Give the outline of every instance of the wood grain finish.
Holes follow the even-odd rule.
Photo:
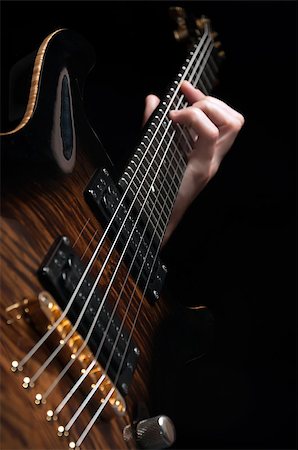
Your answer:
[[[90,163],[80,155],[74,174],[56,180],[45,177],[44,181],[30,181],[18,192],[10,193],[3,189],[1,227],[2,225],[1,262],[2,283],[1,292],[1,350],[2,436],[2,448],[9,449],[25,448],[36,449],[66,448],[64,440],[55,436],[55,424],[47,423],[45,419],[46,410],[57,406],[72,384],[71,379],[65,377],[49,398],[46,405],[38,406],[34,405],[34,395],[38,392],[44,392],[48,384],[58,375],[61,368],[56,360],[39,380],[35,388],[28,392],[21,387],[22,376],[34,373],[49,352],[46,346],[32,359],[24,369],[23,374],[13,374],[10,369],[12,360],[20,360],[37,341],[39,337],[29,324],[22,319],[7,326],[5,309],[13,303],[24,298],[35,298],[43,288],[39,283],[36,273],[43,259],[56,237],[60,235],[67,235],[75,246],[77,254],[81,255],[87,250],[83,259],[88,259],[103,232],[98,222],[93,217],[83,198],[82,193],[94,170]],[[139,400],[148,401],[148,385],[150,374],[150,344],[153,335],[165,312],[165,304],[161,299],[154,307],[145,300],[133,338],[142,352],[128,398],[128,415],[107,423],[101,422],[94,426],[82,448],[123,448],[122,429],[128,422],[133,407]],[[130,278],[117,311],[122,318],[129,300],[129,294],[134,288],[134,283]],[[108,301],[115,302],[126,273],[126,268],[122,266]],[[127,319],[128,328],[132,325],[142,295],[138,288]],[[107,286],[110,275],[118,260],[118,255],[114,252],[108,268],[104,273],[100,284],[103,290]],[[72,435],[77,436],[92,415],[94,407],[75,423],[75,431]],[[82,400],[76,397],[63,411],[63,416],[70,417]],[[94,268],[94,273],[100,268],[109,247],[107,241],[105,247],[100,253],[99,259]]]
[[[72,427],[69,438],[57,437],[57,426],[66,424],[82,402],[83,396],[80,392],[73,396],[62,411],[57,423],[46,422],[46,411],[57,406],[73,384],[72,378],[66,374],[48,398],[46,405],[35,405],[34,400],[36,392],[44,392],[62,370],[61,362],[56,358],[37,381],[34,388],[27,390],[22,387],[23,376],[32,376],[49,355],[52,347],[45,345],[27,362],[22,373],[12,373],[11,366],[12,360],[21,360],[40,338],[40,334],[24,318],[8,325],[6,307],[25,298],[35,299],[43,288],[36,274],[42,261],[57,237],[63,235],[68,236],[78,254],[87,262],[104,232],[101,225],[94,217],[83,197],[83,191],[98,166],[94,157],[94,136],[85,140],[86,123],[80,123],[80,112],[76,116],[76,126],[80,131],[76,165],[72,173],[67,175],[54,171],[46,164],[38,165],[32,162],[23,166],[8,164],[3,172],[1,222],[1,424],[1,446],[2,450],[15,449],[66,449],[70,440],[78,438],[99,406],[90,403]],[[135,445],[123,441],[123,428],[131,422],[136,405],[142,402],[148,405],[152,350],[151,345],[155,333],[168,310],[166,302],[161,299],[154,307],[144,300],[133,338],[142,353],[127,397],[127,412],[122,418],[114,417],[111,421],[98,420],[82,444],[82,449],[121,449]],[[124,316],[131,294],[136,286],[130,276],[116,312],[120,317]],[[108,299],[113,306],[120,291],[128,269],[122,264]],[[26,131],[31,133],[32,129],[23,125],[12,133],[12,142],[15,147],[23,142],[30,149],[30,141]],[[99,284],[104,291],[119,259],[119,255],[114,251]],[[137,287],[126,322],[128,330],[132,325],[143,295]],[[106,240],[92,271],[94,275],[98,272],[110,247],[110,241]],[[38,128],[44,115],[38,113],[29,120]],[[33,134],[34,146],[39,137]],[[3,136],[9,146],[8,136]],[[42,92],[39,92],[39,99],[43,98]],[[18,141],[19,132],[23,140]]]

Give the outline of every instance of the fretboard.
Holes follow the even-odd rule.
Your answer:
[[[188,155],[193,149],[193,140],[188,129],[172,123],[168,116],[169,110],[185,108],[188,104],[179,89],[182,81],[187,80],[207,94],[211,91],[216,81],[216,75],[218,70],[217,55],[209,29],[207,28],[190,50],[179,72],[170,86],[168,91],[149,120],[142,138],[127,166],[124,171],[119,183],[129,203],[133,203],[135,210],[141,212],[140,221],[148,227],[150,234],[154,233],[154,239],[157,245],[161,243],[172,211],[187,164]]]

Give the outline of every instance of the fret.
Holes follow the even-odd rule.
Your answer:
[[[213,73],[217,74],[218,70],[218,66],[215,61],[217,58],[217,52],[214,48],[208,59],[208,61],[206,65],[206,69],[208,72],[208,67],[211,72],[209,73],[214,75],[210,77],[215,81],[216,81],[216,77]],[[201,42],[202,36],[200,35],[198,39],[198,42]],[[200,32],[198,29],[198,33],[200,34]],[[210,33],[210,29],[208,32]],[[211,68],[210,66],[212,66],[212,70]]]
[[[175,138],[175,143],[177,147],[181,149],[182,156],[184,157],[190,153],[192,151],[194,142],[192,137],[187,127],[177,124],[176,129],[177,127],[177,132]]]
[[[126,186],[131,181],[128,191],[128,195],[131,200],[135,199],[137,210],[143,208],[143,216],[150,224],[150,228],[157,231],[160,238],[162,237],[172,209],[182,177],[184,171],[180,168],[181,160],[181,155],[178,155],[178,150],[174,146],[176,154],[172,151],[169,151],[173,139],[174,131],[171,136],[166,133],[160,132],[165,140],[150,139],[155,145],[151,145],[151,151],[147,153],[152,156],[151,167],[148,163],[148,158],[141,158],[142,151],[138,150],[138,158],[133,157],[122,177],[119,184],[125,180]],[[140,182],[140,180],[146,180],[146,182]],[[164,164],[161,163],[163,158]],[[144,151],[146,151],[145,144]],[[135,173],[135,177],[132,178]]]
[[[212,85],[208,77],[207,78],[206,69],[205,67],[205,71],[203,71],[201,79],[203,81],[206,88],[207,95],[212,89]]]
[[[172,102],[172,108],[170,109],[179,109],[178,102],[179,102],[179,98],[174,98]]]
[[[161,121],[160,128],[164,129],[162,130],[160,130],[160,129],[156,132],[160,134],[160,136],[163,135],[163,131],[168,127],[168,129],[171,131],[167,134],[167,138],[170,134],[176,133],[174,134],[177,135],[177,127],[170,123],[169,119],[167,117],[162,123]],[[179,154],[180,153],[181,153],[183,157],[184,153],[185,152],[179,152],[179,146],[177,146],[176,138],[174,136],[174,139],[172,143],[173,147],[177,149]],[[183,172],[186,166],[186,161],[185,164],[181,163],[181,166],[177,168],[179,169],[180,167]],[[179,164],[180,166],[180,162],[179,160]],[[177,159],[176,162],[178,162]]]
[[[147,156],[147,158],[146,163],[149,165],[145,165],[143,164],[147,172],[148,168],[150,171],[151,167],[153,171],[158,170],[158,162],[157,158],[160,156],[161,159],[162,155],[158,155],[162,152],[161,151],[158,146],[160,145],[160,143],[158,144],[157,149],[158,151],[156,152],[154,148],[153,150],[152,142],[149,148],[148,147],[144,142],[140,142],[143,147]]]
[[[176,170],[180,170],[179,167],[179,163],[174,153],[173,155],[169,152],[168,151],[165,157],[165,162],[164,166],[159,172],[157,179],[164,183],[164,182],[168,184],[168,187],[171,183],[172,178],[174,180],[176,184],[180,184],[180,179],[179,175],[175,172],[174,168],[176,167]],[[182,172],[181,171],[180,176],[182,176]],[[172,155],[172,159],[170,161],[170,159]]]
[[[164,230],[164,225],[166,224],[170,211],[172,204],[172,200],[176,197],[176,192],[172,192],[172,198],[168,199],[168,204],[164,200],[164,196],[158,188],[153,188],[151,196],[146,194],[147,198],[145,203],[145,197],[143,193],[139,192],[139,202],[141,199],[140,207],[142,203],[143,209],[145,205],[145,211],[152,229],[157,229],[161,236]],[[136,192],[130,187],[132,193],[134,196]],[[158,196],[155,195],[156,192],[160,192]],[[169,185],[169,189],[172,190],[172,186]],[[156,214],[152,214],[152,211],[156,212]],[[134,184],[133,180],[131,184]]]
[[[212,80],[211,86],[211,90],[212,89],[214,85],[217,81],[217,79],[215,74],[218,71],[212,70],[210,62],[210,58],[206,64],[205,68],[205,72],[208,73],[208,78]]]
[[[141,217],[139,221],[150,224],[149,225],[149,230],[153,230],[157,228],[157,229],[161,235],[163,230],[162,226],[164,225],[158,223],[158,222],[153,214],[151,214],[152,210],[156,209],[155,203],[154,201],[149,209],[148,199],[147,199],[145,204],[148,205],[148,210],[146,206],[144,211],[144,203],[145,197],[140,193],[139,192],[139,197],[136,201],[135,206],[136,211],[140,211],[143,206],[143,209]]]
[[[205,95],[208,95],[208,91],[205,85],[202,80],[203,79],[199,79],[198,83],[196,84]]]
[[[156,177],[156,178],[153,184],[153,178],[149,171],[147,175],[150,180],[150,190],[149,192],[140,187],[138,183],[134,180],[132,180],[129,190],[131,194],[131,197],[135,197],[139,188],[139,197],[138,201],[139,205],[143,205],[145,212],[149,216],[152,209],[156,209],[155,202],[157,201],[157,205],[160,211],[162,211],[164,207],[164,202],[157,198],[157,199],[155,193],[160,191],[160,197],[161,199],[165,198],[169,190],[172,191],[170,197],[172,201],[175,197],[176,193],[173,190],[171,181],[167,180],[166,178],[162,179]],[[146,195],[147,196],[146,203],[145,201]],[[150,223],[153,223],[152,219]]]
[[[159,169],[157,176],[155,176],[157,171],[152,171],[149,169],[146,176],[147,178],[148,189],[146,190],[142,187],[140,191],[143,198],[143,200],[150,189],[154,186],[154,189],[160,189],[165,191],[167,188],[171,190],[171,181],[173,180],[177,185],[181,181],[177,174],[174,172],[174,168],[172,166],[173,162],[170,159],[170,155],[166,153],[165,158],[166,164]],[[162,158],[161,154],[157,153],[156,158],[156,162],[160,165]],[[141,172],[142,176],[145,177],[145,173],[141,166],[137,172]],[[171,159],[175,159],[175,166],[179,164],[174,154]],[[137,189],[132,194],[136,195],[138,184],[133,181]],[[167,169],[171,175],[169,176],[164,173]],[[148,197],[150,200],[150,191]],[[155,178],[154,184],[153,182],[154,176]]]
[[[207,45],[206,52],[206,54],[202,55],[201,56],[196,62],[194,67],[193,68],[191,77],[188,77],[188,80],[195,84],[199,81],[200,77],[201,79],[206,68],[207,61],[211,60],[210,59],[210,55],[213,49],[213,43],[211,39],[210,39]],[[195,52],[190,52],[191,55]]]
[[[165,186],[165,188],[167,187],[171,189],[170,183],[169,182],[166,178],[162,178],[161,174],[159,173],[154,182],[153,184],[154,173],[150,173],[150,171],[148,171],[147,176],[150,186],[150,187],[146,192],[145,190],[146,194],[150,188],[152,191],[152,187],[155,189],[159,190],[160,189],[164,189],[163,186],[163,185],[165,181],[168,186]],[[136,188],[139,186],[133,181],[134,185],[135,183]],[[170,175],[173,177],[174,176],[174,172]],[[141,191],[141,193],[144,199],[145,197]],[[144,177],[146,175],[141,172]],[[138,170],[141,171],[141,168]],[[136,191],[134,194],[137,192],[137,188]],[[149,200],[150,202],[150,198],[149,196]]]
[[[138,156],[140,162],[141,161],[142,161],[142,165],[145,167],[146,171],[150,165],[151,161],[151,158],[149,158],[150,154],[151,153],[146,153],[146,147],[144,143],[142,141],[136,151],[136,155]],[[143,148],[139,147],[141,146],[143,146]]]
[[[212,56],[212,54],[211,55],[208,61],[211,67],[212,67],[212,71],[215,73],[219,72],[218,71],[218,66],[215,61],[216,58]],[[213,53],[215,54],[215,48],[212,53]]]
[[[156,135],[163,141],[159,144],[162,150],[165,150],[164,146],[168,146],[172,144],[174,148],[176,145],[174,140],[169,141],[171,139],[170,135],[166,129],[166,123],[162,123],[160,124],[160,128],[156,131]],[[160,162],[161,158],[165,151],[161,151],[163,152],[161,154],[160,152],[156,154],[156,159]],[[173,126],[171,125],[170,125],[172,135],[174,131],[175,131]],[[181,163],[179,163],[174,154],[175,162],[175,163],[179,165]],[[155,141],[152,145],[152,149],[153,147],[156,151]],[[171,150],[167,152],[171,154],[172,154]],[[163,127],[163,130],[161,130],[161,127]]]

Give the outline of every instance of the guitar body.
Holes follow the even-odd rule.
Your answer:
[[[2,202],[2,221],[1,268],[2,275],[1,298],[1,401],[2,448],[9,449],[29,448],[34,449],[58,449],[68,448],[65,439],[57,437],[57,427],[55,423],[46,423],[46,411],[59,403],[74,382],[67,375],[60,381],[58,390],[54,391],[46,405],[35,405],[34,401],[36,389],[28,391],[22,387],[23,373],[16,374],[11,373],[11,363],[14,359],[19,360],[34,346],[40,336],[26,320],[19,319],[8,326],[6,308],[12,304],[25,298],[34,299],[43,289],[36,275],[41,261],[58,235],[67,235],[74,243],[86,225],[85,231],[76,244],[77,251],[83,253],[95,232],[102,233],[98,223],[91,219],[86,226],[90,213],[82,195],[86,182],[95,169],[82,154],[74,172],[63,179],[50,180],[45,176],[44,181],[34,181],[30,177],[10,194],[6,192]],[[122,430],[129,421],[129,415],[106,422],[101,421],[100,426],[95,426],[85,442],[86,448],[123,448]],[[146,383],[150,354],[148,347],[144,347],[142,353],[144,364],[138,366],[143,369],[136,373],[130,393],[131,402],[127,405],[129,410],[136,398],[148,398]],[[38,383],[38,390],[44,392],[61,370],[61,366],[54,363]],[[148,344],[150,330],[148,326],[148,317],[146,312],[140,322],[144,320],[138,342],[139,348]],[[30,364],[30,369],[38,367],[48,354],[45,348],[39,358],[33,358]],[[85,410],[82,423],[80,416],[77,425],[79,430],[92,416],[93,407],[92,411]],[[150,313],[150,324],[160,319],[160,306]],[[77,406],[75,403],[65,409],[65,415],[71,416]]]
[[[81,141],[76,151],[76,160],[72,173],[64,173],[55,169],[51,156],[52,149],[45,145],[44,160],[39,161],[39,155],[35,157],[28,141],[28,151],[21,146],[27,137],[31,142],[31,146],[38,151],[38,139],[49,139],[56,125],[52,119],[54,112],[54,102],[49,100],[57,98],[59,73],[64,69],[59,64],[58,54],[65,62],[65,55],[61,54],[61,44],[56,40],[63,40],[63,47],[70,43],[74,46],[76,42],[70,32],[65,31],[55,36],[47,43],[45,60],[37,82],[39,86],[39,99],[30,123],[14,133],[2,137],[3,141],[17,143],[6,150],[15,153],[15,161],[9,161],[3,172],[1,224],[2,229],[1,262],[2,267],[1,326],[2,417],[2,441],[6,448],[49,448],[65,448],[65,439],[57,438],[56,425],[46,423],[46,410],[61,401],[61,395],[66,394],[72,381],[67,376],[60,381],[58,392],[55,390],[46,405],[34,405],[35,394],[21,387],[24,373],[16,374],[11,373],[11,362],[22,358],[25,353],[32,348],[39,338],[38,332],[24,319],[16,320],[11,324],[7,324],[8,316],[5,309],[24,298],[35,299],[43,289],[38,279],[37,274],[40,264],[57,237],[67,235],[71,242],[75,244],[77,254],[83,255],[87,248],[92,249],[92,235],[101,236],[103,232],[99,222],[94,217],[84,199],[83,193],[89,181],[97,168],[93,161],[103,163],[103,152],[98,141],[94,144],[95,139],[90,128],[88,139],[84,143],[84,134],[79,134]],[[153,308],[148,304],[144,305],[135,338],[141,351],[140,361],[131,386],[127,407],[128,411],[123,417],[102,422],[99,427],[95,427],[85,444],[87,448],[123,448],[122,430],[130,421],[133,405],[137,403],[137,399],[148,400],[148,381],[150,362],[150,336],[164,314],[165,304],[161,302]],[[78,96],[71,105],[74,116],[74,131],[84,131],[83,117],[77,117],[79,96],[73,88],[71,97]],[[52,365],[45,378],[41,377],[38,387],[40,391],[45,390],[51,379],[58,375],[61,367]],[[134,280],[128,280],[127,293],[134,288]],[[41,103],[43,96],[48,98],[48,108]],[[37,367],[40,361],[33,358],[31,367]],[[128,300],[124,292],[122,301],[123,309]],[[83,423],[89,420],[85,410]],[[34,140],[39,127],[39,131],[35,146]],[[76,80],[76,76],[71,73],[70,79]],[[78,418],[78,429],[83,426]],[[107,251],[103,249],[102,259]],[[130,313],[133,319],[135,310]],[[139,290],[135,296],[142,295]],[[30,137],[31,128],[35,129]],[[46,70],[50,65],[50,74]],[[45,357],[45,348],[41,357]],[[59,54],[54,46],[59,47]],[[35,114],[40,116],[35,121]],[[119,274],[119,285],[122,278]],[[49,75],[53,79],[48,82]],[[43,123],[43,115],[47,116]]]
[[[35,310],[40,294],[46,290],[40,272],[43,262],[60,236],[67,236],[71,247],[81,261],[89,261],[106,228],[87,204],[84,192],[97,169],[105,167],[113,177],[114,170],[106,153],[85,117],[82,102],[84,79],[94,63],[92,49],[81,37],[68,30],[61,30],[46,38],[35,57],[29,100],[23,118],[15,129],[2,135],[1,259],[1,449],[64,449],[79,437],[100,406],[98,400],[92,399],[73,424],[67,436],[57,436],[58,426],[65,425],[77,410],[86,396],[86,391],[78,389],[59,414],[57,420],[47,420],[47,410],[54,410],[65,397],[74,382],[73,375],[67,372],[43,403],[36,405],[36,394],[45,393],[59,375],[65,362],[58,356],[48,365],[32,386],[22,386],[24,378],[35,373],[59,343],[57,336],[43,344],[28,360],[21,371],[11,371],[12,361],[21,361],[36,344],[48,328],[41,329],[44,319],[41,309]],[[183,368],[181,357],[188,360],[201,353],[201,343],[196,339],[198,310],[193,312],[179,306],[170,305],[163,297],[153,304],[146,299],[122,261],[107,301],[111,309],[118,299],[117,316],[129,326],[139,317],[132,336],[140,354],[125,400],[126,410],[120,415],[110,411],[98,419],[84,440],[81,448],[88,449],[136,448],[133,436],[124,441],[123,431],[126,426],[150,413],[152,383],[156,380],[163,364],[153,356],[155,348],[163,348],[156,340],[165,323],[170,333],[175,333],[175,320],[191,320],[186,338],[179,335],[179,348],[172,362],[165,358],[163,363]],[[104,292],[119,260],[119,253],[113,250],[98,285]],[[112,244],[107,237],[92,267],[93,278],[103,266]],[[28,311],[24,305],[27,300],[32,303],[34,312]],[[175,335],[169,337],[175,350]],[[137,307],[142,304],[140,314]]]

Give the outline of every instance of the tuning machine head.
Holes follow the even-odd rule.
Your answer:
[[[187,40],[189,37],[189,32],[186,20],[186,14],[185,10],[181,7],[175,7],[170,7],[169,10],[170,15],[171,19],[175,22],[176,28],[173,32],[176,40],[181,42]]]

